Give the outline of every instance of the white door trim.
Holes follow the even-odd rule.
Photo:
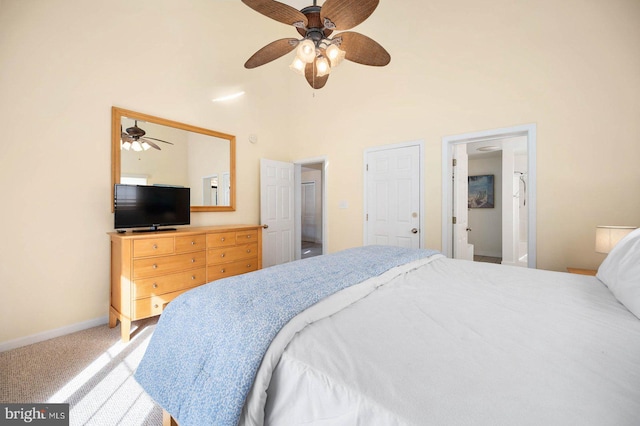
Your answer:
[[[527,124],[518,126],[481,131],[442,137],[442,253],[452,258],[452,209],[452,166],[453,146],[457,144],[463,144],[485,140],[501,139],[518,136],[526,136],[527,140],[528,162],[528,173],[529,177],[527,194],[528,210],[528,268],[536,268],[537,262],[536,250],[537,244],[536,237],[537,233],[536,216],[537,197],[536,146],[536,124]]]
[[[367,191],[368,185],[368,176],[366,168],[367,158],[370,153],[379,151],[417,146],[419,149],[419,211],[420,216],[419,227],[420,231],[419,246],[421,248],[425,247],[426,235],[425,228],[424,193],[424,166],[425,144],[424,140],[411,141],[393,144],[374,147],[365,149],[363,156],[363,181],[364,185],[363,194],[364,194],[363,201],[363,245],[368,245],[367,217],[366,217],[368,209],[367,201],[368,197]]]
[[[301,166],[312,164],[322,164],[321,184],[322,234],[322,254],[326,254],[328,246],[328,226],[327,203],[327,195],[328,191],[327,180],[328,160],[327,156],[321,156],[317,157],[309,158],[294,161],[294,173],[295,187],[294,192],[295,202],[294,206],[295,226],[294,256],[296,260],[301,259],[301,215],[302,209],[301,204],[302,200],[301,193]]]

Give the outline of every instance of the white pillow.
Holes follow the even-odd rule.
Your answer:
[[[597,278],[605,284],[612,292],[617,299],[633,313],[636,317],[640,318],[640,228],[635,230],[622,239],[611,251],[599,268],[597,274]]]

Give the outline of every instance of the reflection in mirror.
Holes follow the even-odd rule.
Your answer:
[[[218,197],[218,178],[216,174],[212,176],[208,176],[203,178],[203,191],[204,205],[218,205],[219,202]]]
[[[165,185],[187,187],[191,188],[191,211],[235,211],[235,136],[221,133],[113,107],[112,127],[113,183],[127,183],[149,185]]]

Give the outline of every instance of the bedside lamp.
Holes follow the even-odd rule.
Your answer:
[[[608,254],[616,244],[629,233],[636,229],[636,227],[628,226],[596,226],[596,237],[595,252]]]

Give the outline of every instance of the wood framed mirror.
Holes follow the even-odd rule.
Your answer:
[[[191,195],[191,212],[212,212],[235,211],[236,187],[235,159],[236,151],[236,137],[231,135],[112,106],[112,201],[115,183],[124,183],[189,187]]]

